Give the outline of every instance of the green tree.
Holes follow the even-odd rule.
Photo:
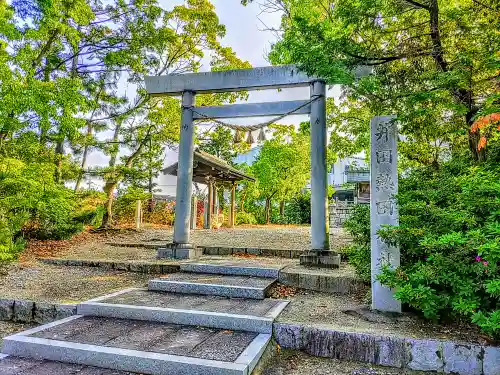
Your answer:
[[[257,180],[257,184],[256,188],[260,198],[265,200],[265,221],[269,225],[271,217],[271,209],[273,200],[283,201],[291,197],[305,187],[310,176],[310,162],[309,137],[303,134],[295,132],[293,126],[276,126],[272,140],[265,141],[256,160],[252,167],[252,174]]]
[[[124,179],[129,181],[143,177],[144,156],[149,159],[148,147],[149,143],[164,146],[155,147],[155,158],[162,154],[166,145],[172,145],[178,141],[180,121],[180,104],[177,99],[170,97],[155,98],[148,96],[143,86],[143,74],[154,76],[197,71],[200,67],[200,61],[207,52],[211,53],[211,70],[249,67],[249,63],[239,60],[232,50],[220,44],[220,40],[225,34],[225,27],[220,24],[213,5],[207,0],[188,0],[185,5],[173,7],[171,11],[160,11],[147,25],[147,39],[142,45],[142,56],[148,56],[142,60],[140,68],[135,67],[129,74],[129,81],[137,85],[137,94],[134,101],[114,110],[120,115],[110,118],[113,137],[104,149],[110,158],[107,168],[99,171],[104,177],[105,181],[104,189],[107,195],[107,213],[103,221],[103,226],[112,225],[112,207],[115,190]],[[199,95],[196,99],[196,105],[216,105],[246,97],[246,93]],[[159,166],[157,162],[151,173],[157,173]],[[162,27],[156,26],[160,19]]]
[[[244,142],[234,143],[234,135],[230,129],[221,125],[216,125],[214,130],[210,129],[208,131],[204,132],[198,137],[200,145],[199,148],[203,151],[215,156],[233,165],[233,160],[239,153],[243,153],[249,150],[250,146],[248,143]]]
[[[404,134],[409,142],[404,152],[416,161],[430,164],[438,162],[436,156],[443,148],[450,149],[467,142],[473,160],[483,160],[486,156],[484,150],[478,150],[480,132],[471,132],[471,126],[485,104],[485,98],[497,90],[498,76],[498,56],[494,56],[500,44],[498,29],[498,4],[493,0],[478,1],[472,0],[447,1],[443,0],[375,0],[361,1],[339,0],[267,0],[268,9],[282,11],[282,38],[273,46],[270,56],[272,63],[295,63],[309,73],[324,77],[331,82],[344,84],[346,88],[344,100],[351,109],[357,108],[371,115],[397,114]],[[347,118],[337,111],[337,126],[346,127],[355,143],[366,145],[368,124],[363,114],[360,122],[358,116]],[[356,82],[353,72],[357,66],[370,66],[375,73]],[[336,133],[333,142],[340,138]]]

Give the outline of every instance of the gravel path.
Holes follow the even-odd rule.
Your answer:
[[[16,264],[10,266],[6,275],[0,276],[0,298],[24,299],[57,303],[74,303],[86,300],[130,287],[145,287],[152,275],[114,271],[108,271],[96,268],[55,266],[42,264],[37,262],[32,262],[28,265],[24,266]]]
[[[284,249],[305,250],[309,249],[310,243],[310,227],[306,226],[281,226],[271,225],[269,226],[251,226],[239,227],[232,229],[226,228],[222,228],[218,230],[207,230],[199,229],[191,232],[191,238],[193,243],[199,246],[242,247],[249,247],[273,249]],[[173,234],[172,229],[143,229],[134,236],[129,234],[115,236],[113,239],[133,242],[134,240],[139,241],[144,241],[161,240],[167,242],[171,242]],[[341,229],[332,227],[330,235],[331,249],[338,249],[349,242],[349,236]]]
[[[397,374],[416,375],[422,375],[425,373],[414,371],[384,367],[374,366],[368,364],[346,361],[341,361],[332,359],[313,357],[300,352],[290,351],[283,351],[280,355],[272,360],[272,364],[264,370],[263,375],[327,375],[393,375]]]
[[[309,227],[287,226],[257,226],[231,229],[209,230],[197,230],[191,232],[192,242],[199,246],[226,247],[242,247],[274,249],[292,249],[305,250],[309,248]],[[139,247],[117,247],[106,245],[106,242],[125,242],[132,243],[143,242],[153,244],[171,242],[173,234],[172,229],[144,229],[138,232],[129,230],[111,236],[95,235],[89,235],[85,237],[85,241],[80,241],[61,249],[50,256],[72,259],[92,259],[130,261],[156,261],[156,250]],[[331,238],[331,247],[339,249],[349,242],[349,237],[340,229],[332,229]]]

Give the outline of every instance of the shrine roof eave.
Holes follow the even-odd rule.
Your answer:
[[[232,183],[244,180],[255,181],[254,178],[245,174],[218,158],[202,151],[197,150],[194,152],[193,171],[193,181],[200,183],[207,183],[208,180],[213,180],[219,182],[228,182]],[[178,163],[176,163],[162,170],[162,173],[166,175],[177,175]]]

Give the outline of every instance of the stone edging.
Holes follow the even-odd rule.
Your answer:
[[[430,339],[421,339],[385,336],[367,333],[346,332],[291,323],[274,323],[273,327],[275,339],[282,348],[292,349],[304,351],[314,356],[356,361],[378,365],[422,371],[433,371],[465,375],[500,375],[500,347],[458,343],[450,341]]]
[[[303,252],[303,250],[277,249],[248,248],[216,247],[199,246],[199,248],[203,249],[203,255],[219,255],[226,256],[224,255],[243,254],[249,254],[259,256],[278,257],[283,258],[294,259],[298,259]]]
[[[65,318],[77,314],[77,304],[57,304],[42,302],[35,302],[28,300],[0,299],[0,321],[12,321],[22,323],[35,323],[42,324]]]
[[[356,361],[378,365],[422,371],[433,371],[463,375],[498,375],[500,367],[500,347],[487,346],[432,339],[421,339],[385,336],[370,333],[354,332],[347,332],[325,328],[321,328],[299,324],[278,322],[273,324],[273,331],[275,340],[282,348],[300,350],[314,356]],[[0,320],[24,323],[32,323],[43,324],[68,317],[77,314],[77,305],[71,304],[56,304],[26,300],[0,299]]]
[[[364,289],[365,285],[362,281],[354,277],[348,276],[340,276],[303,273],[302,272],[284,269],[280,270],[278,280],[280,283],[298,288],[328,293],[351,294]]]
[[[46,264],[65,266],[97,267],[108,270],[112,270],[151,274],[165,274],[179,272],[180,268],[179,264],[165,264],[149,262],[120,262],[97,260],[77,260],[71,259],[49,258],[41,258],[38,260]]]
[[[196,248],[202,249],[204,255],[221,255],[223,256],[237,254],[248,254],[261,256],[288,258],[298,259],[303,252],[303,250],[277,249],[265,249],[257,248],[213,246],[199,246]],[[142,242],[140,243],[116,242],[106,242],[106,245],[118,247],[139,247],[147,249],[157,249],[165,246],[157,243],[155,244],[151,244]]]
[[[303,289],[329,293],[350,294],[365,288],[364,284],[359,280],[354,277],[346,276],[323,275],[304,273],[292,270],[288,271],[286,267],[279,271],[278,281],[283,284],[294,287]],[[147,262],[121,262],[90,260],[82,260],[51,258],[40,258],[39,260],[44,263],[53,265],[64,266],[98,267],[107,270],[112,270],[152,274],[166,274],[180,272],[182,267],[187,267],[191,264],[170,264],[166,264]]]

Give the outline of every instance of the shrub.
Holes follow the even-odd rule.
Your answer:
[[[249,224],[253,225],[257,224],[257,221],[255,217],[252,213],[246,212],[237,212],[236,217],[236,224],[238,225],[245,224]]]
[[[400,179],[400,191],[397,198],[400,212],[400,227],[386,227],[378,233],[385,242],[397,245],[401,248],[401,267],[395,271],[386,267],[380,277],[381,283],[397,289],[396,298],[422,313],[428,318],[437,320],[446,318],[467,319],[475,323],[486,333],[500,339],[500,267],[500,165],[494,164],[470,165],[459,157],[441,166],[438,170],[431,168],[420,168],[413,170],[405,177]],[[369,272],[369,220],[365,212],[357,209],[345,227],[354,237],[355,244],[350,248],[349,258],[364,279]],[[366,258],[363,262],[363,253]]]
[[[27,164],[20,160],[7,158],[0,158],[0,260],[10,260],[15,259],[18,253],[24,248],[24,238],[51,239],[66,239],[83,230],[84,226],[82,222],[78,221],[76,216],[80,215],[77,196],[71,190],[54,182],[55,165],[51,163],[41,162],[34,162]]]
[[[150,197],[150,194],[146,193],[141,189],[134,188],[130,187],[121,192],[116,199],[113,205],[113,216],[116,221],[120,223],[133,223],[135,220],[135,215],[136,205],[137,200],[141,200],[143,204],[143,209],[145,208],[144,204],[147,202]]]
[[[285,207],[285,212],[286,222],[290,224],[311,224],[311,214],[310,193],[308,190],[307,192],[298,194],[287,203]]]
[[[353,237],[353,243],[347,246],[344,250],[344,252],[348,258],[349,263],[353,265],[358,275],[364,282],[369,283],[371,279],[371,270],[370,239],[370,206],[366,204],[355,205],[349,218],[344,223],[344,227]]]
[[[150,208],[148,208],[149,200],[145,200],[147,201],[143,201],[143,210],[144,220],[149,223],[153,224],[157,224],[173,226],[175,215],[175,202],[169,201],[154,202]],[[135,211],[135,202],[134,204],[134,213]]]
[[[74,220],[76,222],[96,228],[100,227],[106,210],[105,208],[106,194],[101,192],[93,191],[83,191],[76,194],[76,199],[77,205]]]

